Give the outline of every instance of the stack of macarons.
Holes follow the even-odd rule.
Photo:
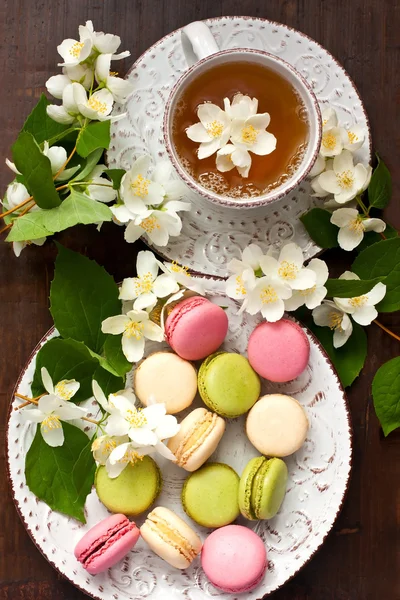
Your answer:
[[[248,520],[271,519],[278,513],[287,488],[288,470],[283,458],[297,451],[305,441],[309,425],[306,414],[300,403],[292,397],[279,393],[260,396],[263,379],[278,383],[287,382],[299,376],[307,367],[310,350],[308,338],[301,327],[289,319],[258,325],[249,338],[247,357],[220,349],[228,329],[228,321],[225,311],[205,298],[194,295],[172,306],[165,323],[166,340],[173,351],[154,352],[137,365],[134,375],[134,391],[142,404],[164,403],[168,414],[175,415],[190,408],[198,393],[205,405],[189,411],[181,421],[179,432],[167,442],[177,465],[189,472],[181,493],[182,508],[191,520],[204,527],[217,529],[205,541],[201,556],[203,569],[213,585],[224,591],[236,593],[252,590],[260,581],[266,571],[267,559],[264,544],[258,536],[248,528],[231,524],[241,515]],[[122,553],[131,549],[139,537],[139,529],[123,520],[120,513],[133,518],[149,509],[161,492],[162,480],[160,469],[153,459],[146,455],[143,460],[126,467],[119,477],[110,480],[104,467],[98,467],[95,482],[97,493],[103,504],[120,519],[106,524],[106,531],[99,526],[85,536],[76,549],[76,556],[90,573],[96,573],[120,560]],[[182,519],[165,507],[156,507],[149,513],[140,530],[141,536],[153,551],[173,566],[180,569],[187,568],[201,551],[202,542],[194,530]],[[207,461],[215,451],[225,432],[227,420],[247,414],[245,429],[248,438],[261,455],[250,460],[240,475],[224,463]]]

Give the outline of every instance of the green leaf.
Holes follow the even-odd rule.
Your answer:
[[[320,208],[314,208],[301,216],[300,218],[308,233],[315,243],[322,248],[326,249],[331,248],[338,247],[338,243],[337,238],[339,229],[330,222],[331,212]]]
[[[63,446],[54,448],[45,443],[40,431],[40,426],[37,427],[36,435],[26,456],[25,470],[26,482],[32,493],[42,500],[52,509],[77,519],[85,524],[84,507],[87,496],[90,492],[93,484],[96,466],[91,450],[91,442],[84,432],[70,424],[62,423],[65,439]]]
[[[326,296],[330,297],[349,298],[360,296],[369,292],[375,285],[381,281],[384,281],[385,278],[378,278],[371,280],[355,280],[333,279],[328,279],[325,284],[328,291]]]
[[[350,386],[359,374],[364,365],[367,354],[367,337],[363,328],[357,324],[353,322],[353,333],[342,348],[335,349],[333,345],[333,332],[327,327],[318,327],[313,322],[309,324],[310,328],[322,344],[336,369],[343,386],[346,387]]]
[[[123,353],[122,348],[122,335],[108,335],[105,341],[104,348],[104,352],[108,362],[114,369],[119,375],[124,376],[132,369],[132,364],[128,361]]]
[[[49,209],[58,206],[61,202],[60,198],[55,188],[52,174],[50,161],[41,151],[37,143],[31,133],[22,131],[12,147],[12,153],[14,162],[17,168],[24,176],[28,190],[39,207]]]
[[[85,166],[83,168],[71,181],[76,182],[85,180],[87,176],[89,176],[99,161],[103,153],[103,148],[98,148],[88,155]]]
[[[51,313],[53,317],[55,326],[63,337],[70,338],[83,342],[94,352],[101,353],[106,336],[101,330],[102,321],[108,317],[121,314],[121,302],[118,298],[119,292],[118,287],[111,276],[97,263],[79,254],[58,245],[59,252],[56,260],[55,275],[50,292]]]
[[[112,181],[113,185],[113,189],[114,189],[118,190],[120,187],[121,181],[126,172],[124,169],[106,169],[104,172],[107,176]]]
[[[112,374],[100,366],[99,365],[94,374],[93,379],[97,381],[107,398],[109,394],[125,389],[125,381],[123,377],[118,377]]]
[[[80,402],[92,397],[92,381],[94,372],[98,369],[99,362],[96,358],[92,356],[88,348],[81,342],[70,339],[53,338],[46,343],[40,350],[37,355],[35,372],[32,384],[32,395],[37,396],[45,392],[41,376],[41,368],[46,367],[53,381],[54,385],[64,379],[76,379],[80,384],[80,388],[73,398],[72,402]]]
[[[100,222],[112,220],[112,213],[108,206],[103,203],[95,201],[74,189],[72,189],[71,194],[64,200],[60,206],[52,210],[47,211],[43,216],[43,224],[51,232],[58,232],[74,226],[77,224],[95,224]]]
[[[95,150],[99,148],[108,149],[110,142],[110,120],[105,121],[101,121],[89,124],[89,125],[81,130],[78,136],[77,143],[77,151],[80,156],[86,157]]]
[[[53,234],[43,225],[43,215],[44,211],[36,211],[32,212],[29,212],[25,215],[14,220],[13,225],[6,239],[7,242],[20,241],[26,241],[38,239]]]
[[[44,94],[42,94],[38,102],[26,120],[22,129],[22,131],[31,133],[38,144],[42,144],[45,140],[51,142],[54,137],[58,139],[73,129],[68,125],[64,125],[57,122],[50,118],[47,114],[46,108],[50,103]]]
[[[356,249],[359,254],[361,251],[374,244],[383,240],[380,234],[372,231],[366,232],[362,241]],[[387,223],[384,234],[387,239],[398,237],[398,233],[396,229]]]
[[[396,237],[388,240],[383,240],[367,248],[360,253],[355,260],[352,266],[352,271],[356,273],[360,278],[371,279],[381,277],[386,277],[384,282],[387,287],[386,295],[380,303],[376,307],[379,312],[393,312],[400,309],[400,238]]]
[[[400,357],[396,357],[382,365],[376,373],[372,383],[372,392],[375,410],[383,430],[385,436],[400,426]]]
[[[377,154],[378,164],[373,172],[370,183],[368,187],[368,200],[370,205],[376,208],[384,209],[390,200],[392,193],[392,182],[390,173],[384,162],[383,162]]]
[[[118,377],[119,375],[111,365],[104,357],[89,349],[88,350],[92,356],[92,357],[97,358],[96,359],[102,368],[107,371],[113,375]]]

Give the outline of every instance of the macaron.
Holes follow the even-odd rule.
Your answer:
[[[160,469],[152,458],[148,456],[145,456],[134,464],[129,463],[118,477],[114,478],[109,477],[105,466],[99,466],[96,472],[95,479],[95,485],[96,491],[100,500],[110,512],[117,513],[122,513],[129,516],[139,515],[148,509],[153,503],[161,491],[162,481]]]
[[[74,553],[77,559],[90,574],[94,575],[105,571],[113,566],[126,556],[126,555],[135,545],[140,536],[139,528],[123,514],[116,514],[105,519],[89,530],[79,542],[75,548]]]
[[[229,466],[222,463],[208,463],[193,473],[186,479],[182,491],[182,505],[187,515],[201,526],[215,528],[224,526],[234,521],[239,515],[238,493],[239,487],[239,475]]]
[[[189,525],[169,509],[162,507],[157,507],[150,512],[140,530],[141,534],[143,538],[155,553],[175,568],[184,569],[188,567],[200,552],[202,547],[202,542],[198,536]]]
[[[308,338],[303,329],[296,323],[287,319],[282,319],[276,322],[265,322],[256,327],[250,336],[248,344],[248,358],[252,367],[260,376],[273,382],[287,382],[296,378],[305,370],[309,361],[310,345]]]
[[[235,418],[245,413],[252,407],[259,397],[261,387],[259,378],[247,359],[243,356],[235,353],[219,352],[211,355],[201,364],[198,375],[198,386],[200,394],[205,404],[213,411],[224,417]]]
[[[285,496],[288,476],[288,471],[285,462],[279,458],[274,458],[268,459],[263,456],[253,458],[249,461],[244,470],[241,477],[239,487],[239,507],[241,512],[244,517],[250,520],[265,519],[269,519],[275,516],[279,510]]]
[[[305,411],[298,401],[289,396],[281,394],[271,394],[261,397],[248,414],[246,422],[246,432],[250,441],[260,453],[268,456],[285,457],[297,451],[305,441],[309,425]]]
[[[140,363],[134,374],[134,386],[136,395],[145,406],[156,403],[165,403],[168,415],[178,413],[191,405],[197,393],[197,372],[193,365],[172,352],[155,352]]]
[[[172,309],[165,322],[165,335],[168,343],[179,356],[187,360],[201,360],[218,349],[225,339],[228,329],[228,317],[223,309],[202,296],[192,296],[180,302]]]
[[[188,471],[192,472],[200,468],[216,449],[225,431],[225,421],[215,413],[210,412],[203,408],[199,408],[190,412],[187,416],[180,424],[180,430],[174,437],[169,440],[168,447],[176,458],[176,464]]]
[[[235,594],[251,591],[261,583],[267,568],[267,554],[264,544],[259,536],[249,528],[238,525],[229,525],[213,532],[208,536],[204,543],[201,555],[201,561],[204,572],[211,583],[217,588],[225,592]]]

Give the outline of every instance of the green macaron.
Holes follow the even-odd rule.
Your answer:
[[[201,526],[215,528],[224,526],[234,521],[239,515],[238,493],[239,487],[239,477],[235,471],[227,465],[222,463],[207,463],[188,477],[184,484],[182,492],[182,505],[188,516]]]
[[[285,495],[288,476],[287,466],[284,461],[279,458],[266,458],[262,456],[251,459],[245,468],[241,477],[239,487],[239,503],[240,511],[243,516],[250,520],[269,519],[276,515],[283,501]]]
[[[114,513],[120,513],[130,516],[139,515],[148,509],[153,503],[161,491],[162,483],[162,479],[159,467],[152,458],[144,455],[143,459],[138,461],[134,464],[128,464],[119,476],[113,479],[109,477],[105,466],[100,466],[97,470],[95,477],[95,487],[100,501],[105,505],[107,509]]]
[[[255,372],[246,358],[236,353],[220,352],[211,355],[201,364],[198,374],[198,386],[200,394],[205,404],[213,411],[224,417],[235,418],[247,412],[255,403],[259,397],[261,388],[259,376]]]

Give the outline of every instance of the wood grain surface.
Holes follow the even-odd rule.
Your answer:
[[[12,177],[3,162],[24,120],[43,90],[46,79],[58,71],[56,47],[65,37],[76,37],[78,25],[91,18],[96,29],[119,34],[123,40],[122,49],[129,49],[132,55],[123,66],[124,71],[146,49],[165,34],[194,20],[223,15],[251,15],[275,20],[301,30],[325,46],[345,67],[359,89],[371,122],[374,146],[392,170],[395,192],[386,218],[400,227],[400,216],[398,192],[400,185],[400,51],[399,47],[400,5],[398,0],[54,0],[0,0],[0,93],[1,137],[0,195]],[[400,433],[395,433],[385,440],[373,411],[370,386],[375,371],[385,361],[399,354],[400,344],[373,325],[368,329],[369,353],[363,373],[348,392],[354,425],[354,466],[348,495],[341,514],[322,548],[298,575],[272,596],[276,600],[400,600]],[[86,597],[54,571],[33,544],[18,517],[13,504],[6,475],[4,435],[11,391],[19,373],[37,342],[52,324],[48,308],[48,295],[55,255],[55,244],[47,243],[43,248],[29,247],[17,260],[7,244],[0,245],[0,312],[1,316],[0,423],[0,600],[82,600]],[[100,235],[93,227],[80,227],[57,236],[62,243],[95,259],[119,280],[133,274],[136,254],[142,245],[125,245],[121,228],[106,223]],[[338,273],[351,264],[351,257],[331,252],[325,255],[332,271]],[[400,314],[386,314],[380,320],[400,334]]]

